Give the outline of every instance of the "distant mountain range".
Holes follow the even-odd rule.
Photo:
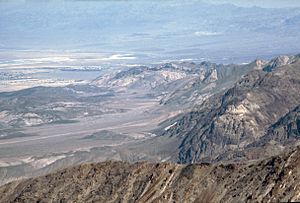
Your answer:
[[[300,13],[298,8],[279,8],[241,7],[231,4],[218,5],[197,1],[156,2],[148,1],[66,1],[62,4],[55,1],[44,1],[41,5],[33,1],[22,1],[18,2],[0,1],[0,10],[1,28],[0,33],[0,47],[5,61],[21,53],[20,59],[30,50],[54,50],[59,53],[65,54],[63,50],[78,50],[82,52],[98,52],[113,53],[117,50],[122,52],[137,55],[137,62],[159,61],[169,59],[198,59],[203,58],[221,63],[244,62],[260,57],[267,58],[284,53],[294,53],[300,50],[295,42],[299,41],[299,35]],[[280,3],[288,6],[290,3]]]

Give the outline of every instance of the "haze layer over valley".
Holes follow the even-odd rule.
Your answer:
[[[255,4],[244,7],[243,3],[229,4],[219,4],[229,2],[213,1],[173,1],[169,2],[145,1],[43,1],[38,3],[29,0],[25,1],[0,1],[0,91],[8,91],[42,85],[53,86],[60,86],[77,83],[84,83],[102,74],[109,69],[120,69],[137,64],[146,65],[175,61],[192,61],[197,62],[208,61],[225,64],[234,63],[248,63],[258,58],[268,60],[279,55],[288,55],[298,53],[299,30],[297,26],[300,22],[299,9],[292,3],[287,2],[284,7],[278,7],[279,3],[273,2],[266,8],[267,3]],[[264,8],[254,6],[266,6]]]

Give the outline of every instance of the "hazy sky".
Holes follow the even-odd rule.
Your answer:
[[[17,50],[56,50],[60,52],[71,50],[83,52],[118,52],[134,54],[143,59],[147,58],[155,60],[159,58],[168,59],[172,58],[203,59],[215,61],[246,61],[261,57],[267,58],[282,54],[294,54],[299,53],[300,29],[300,8],[282,8],[300,6],[300,0],[190,0],[81,0],[0,0],[0,52],[5,54]],[[246,8],[233,6],[227,3],[233,3]],[[269,7],[267,8],[258,8],[252,6]],[[29,3],[11,3],[16,1]],[[227,5],[214,5],[209,3],[214,3]],[[273,6],[279,9],[268,9]]]
[[[289,7],[300,7],[300,0],[205,0],[205,1],[213,3],[230,3],[235,4],[239,6],[255,6],[272,8]]]
[[[300,0],[193,0],[195,1],[200,1],[212,3],[217,4],[223,4],[225,3],[234,4],[238,6],[246,7],[259,6],[257,7],[273,8],[294,7],[299,7],[300,9]],[[51,2],[57,2],[76,1],[81,1],[86,2],[91,1],[95,2],[108,1],[130,1],[132,2],[137,1],[142,2],[140,1],[151,2],[156,2],[161,1],[159,0],[0,0],[0,2]],[[184,0],[161,0],[162,1],[166,2],[167,1],[172,1],[176,2],[177,1],[179,2]],[[186,0],[184,1],[193,1],[191,0]]]

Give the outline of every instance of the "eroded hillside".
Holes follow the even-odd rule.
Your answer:
[[[3,202],[207,202],[275,202],[300,201],[300,148],[297,148],[284,154],[261,161],[244,164],[229,164],[225,165],[221,164],[215,165],[206,164],[184,165],[179,165],[167,163],[137,163],[132,165],[122,162],[106,162],[95,164],[86,164],[67,169],[48,175],[36,178],[10,183],[0,188],[0,201]]]
[[[224,157],[224,153],[229,153],[245,149],[254,142],[256,143],[262,141],[266,134],[270,133],[269,129],[299,105],[300,97],[299,91],[300,87],[300,61],[296,60],[290,64],[277,67],[272,66],[272,71],[255,70],[246,75],[231,88],[206,100],[203,104],[192,111],[179,117],[174,126],[167,130],[163,135],[176,136],[181,137],[183,141],[179,147],[180,151],[178,158],[179,162],[184,163],[198,162],[202,160],[209,161],[220,160],[220,155]],[[291,137],[285,136],[286,132],[277,134],[276,140],[281,140],[290,138]],[[299,128],[295,127],[294,133]],[[277,137],[282,135],[282,139]],[[229,159],[238,158],[237,156]]]

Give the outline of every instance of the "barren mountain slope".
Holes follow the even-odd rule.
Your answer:
[[[207,164],[183,165],[179,165],[164,163],[157,164],[144,162],[131,165],[123,162],[106,162],[95,164],[87,164],[70,168],[48,175],[36,178],[10,183],[0,188],[0,201],[3,202],[207,202],[272,202],[295,201],[300,200],[300,147],[279,156],[273,157],[266,160],[244,164],[213,165]]]
[[[100,107],[104,106],[102,103],[107,100],[111,100],[114,95],[113,91],[91,85],[71,85],[63,87],[44,87],[40,86],[17,91],[11,92],[4,92],[0,93],[0,117],[1,119],[0,124],[7,128],[30,126],[54,123],[72,122],[72,120],[84,115],[85,113],[91,115],[99,115],[110,111]]]
[[[189,163],[203,160],[210,161],[218,159],[218,156],[226,152],[245,148],[249,144],[259,141],[266,133],[269,127],[279,121],[279,119],[298,106],[300,102],[300,96],[299,92],[300,86],[300,61],[299,60],[289,65],[278,67],[269,72],[258,70],[253,71],[245,76],[231,88],[222,94],[216,95],[205,101],[204,104],[190,112],[178,118],[175,125],[170,128],[163,134],[167,136],[180,136],[183,140],[180,150],[178,161],[182,163]]]
[[[153,67],[141,66],[132,67],[126,70],[122,70],[116,73],[111,73],[113,74],[101,76],[93,81],[93,84],[103,87],[108,87],[113,89],[124,90],[149,90],[157,88],[160,86],[165,85],[173,81],[179,80],[185,78],[197,75],[197,69],[190,68],[196,65],[183,63],[177,64],[172,64],[166,63],[168,64],[164,64],[157,66]]]
[[[184,85],[172,89],[169,94],[164,97],[161,102],[165,105],[170,106],[168,105],[179,106],[177,105],[193,106],[201,103],[212,95],[225,90],[233,86],[235,82],[239,80],[243,75],[249,72],[254,69],[258,68],[259,64],[254,62],[246,65],[238,65],[232,64],[226,65],[207,62],[203,62],[198,65],[203,68],[198,74],[198,76],[193,78],[185,83]]]
[[[236,64],[230,64],[226,65],[207,62],[203,62],[197,65],[197,67],[202,67],[202,71],[198,71],[198,77],[193,78],[185,83],[185,84],[178,87],[173,87],[172,91],[168,91],[171,92],[163,98],[161,102],[166,105],[171,105],[176,106],[181,105],[185,105],[186,107],[198,105],[211,96],[215,94],[223,91],[233,86],[244,75],[248,73],[253,70],[262,70],[266,72],[270,72],[280,66],[287,65],[292,63],[300,57],[298,56],[286,56],[282,55],[274,58],[269,61],[265,61],[257,59],[251,63],[238,65]]]
[[[203,100],[214,93],[231,86],[244,74],[258,67],[255,63],[243,65],[228,64],[230,65],[217,64],[209,62],[196,63],[190,62],[176,62],[172,63],[168,63],[152,67],[142,66],[137,66],[108,75],[102,76],[93,81],[93,84],[103,87],[107,87],[117,90],[125,91],[133,90],[138,92],[141,91],[163,96],[161,102],[164,104],[176,105],[194,102],[197,100]]]
[[[257,143],[258,144],[263,145],[271,141],[280,143],[285,144],[289,144],[287,143],[298,141],[296,140],[300,138],[300,105],[294,109],[289,112],[284,116],[281,118],[274,124],[270,126],[265,135],[262,139],[261,142]]]

